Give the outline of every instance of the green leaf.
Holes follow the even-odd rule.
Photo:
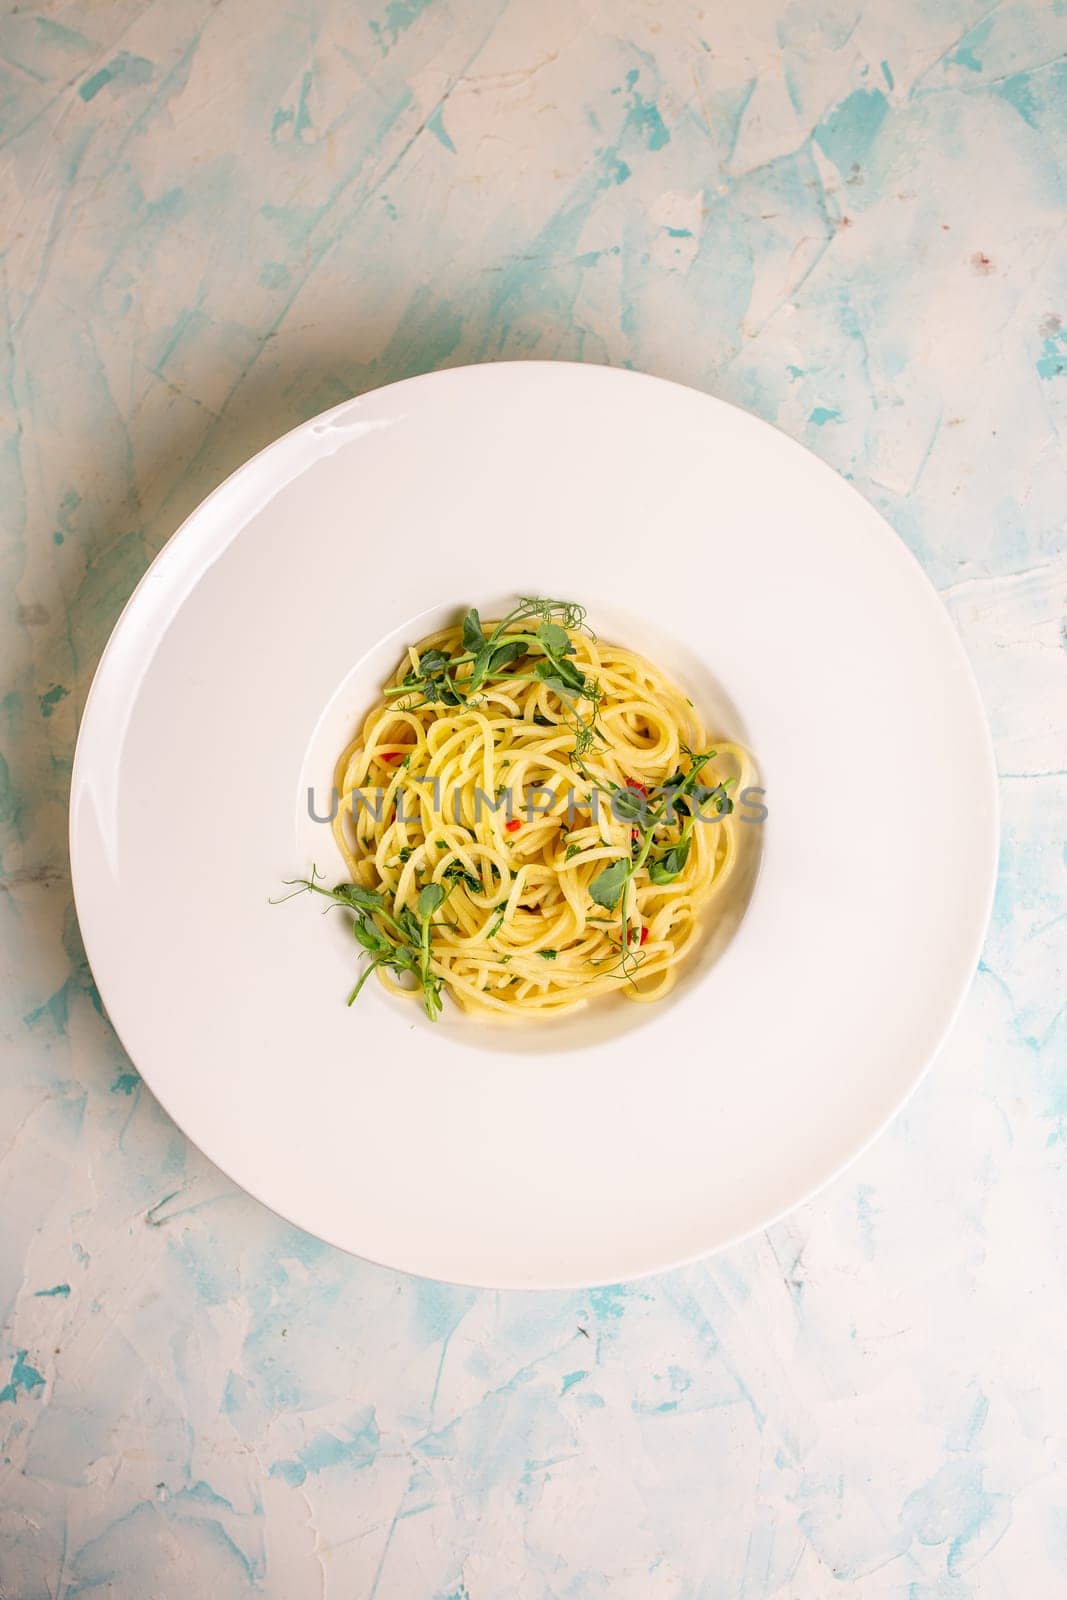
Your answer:
[[[558,952],[554,949],[541,949],[538,953],[542,959],[549,961],[553,961],[557,959]]]
[[[472,664],[471,674],[468,686],[471,692],[479,689],[484,682],[488,669],[491,652],[489,646],[483,646],[477,653]]]
[[[383,898],[381,894],[351,883],[343,883],[334,887],[333,895],[338,901],[365,910],[376,910],[383,906]]]
[[[557,663],[559,670],[559,675],[565,684],[574,691],[581,692],[586,690],[588,686],[585,676],[572,661],[565,659],[560,659]]]
[[[546,620],[541,623],[537,630],[537,636],[547,653],[554,656],[563,656],[574,653],[574,648],[565,630],[557,624]]]
[[[474,690],[480,687],[488,677],[498,674],[508,665],[524,656],[528,649],[522,640],[510,640],[495,645],[488,643],[479,649],[472,666],[470,688]]]
[[[353,934],[363,948],[374,954],[388,954],[393,948],[391,944],[367,918],[359,917],[353,923]]]
[[[582,846],[573,843],[568,845],[564,858],[565,862],[569,860],[574,856],[582,852]]]
[[[546,683],[558,693],[564,694],[568,697],[587,688],[586,679],[573,662],[565,659],[555,660],[546,658],[538,662],[534,670],[534,675]]]
[[[623,858],[613,862],[590,883],[589,892],[592,899],[598,904],[609,910],[613,910],[617,904],[630,873],[630,863]]]
[[[418,897],[417,906],[419,918],[424,921],[433,916],[445,899],[446,892],[439,882],[431,882],[424,886]]]
[[[445,672],[449,664],[449,659],[439,648],[433,647],[421,655],[419,659],[419,666],[420,674],[424,677],[437,677]]]
[[[477,609],[471,608],[464,617],[462,627],[462,641],[465,650],[473,653],[481,649],[485,643],[485,636],[481,627],[479,614]]]
[[[645,820],[648,807],[647,797],[638,790],[630,787],[616,787],[611,793],[611,805],[614,816],[621,821],[641,822]]]
[[[707,803],[711,802],[717,815],[722,816],[729,815],[733,810],[733,802],[728,795],[725,785],[721,783],[711,788],[698,784],[694,786],[691,792],[694,803],[699,812]]]
[[[685,838],[665,852],[663,856],[651,862],[649,868],[650,880],[656,884],[666,884],[675,880],[684,868],[689,855],[691,840]]]
[[[506,666],[519,659],[527,653],[526,645],[520,640],[511,640],[496,646],[491,653],[489,661],[488,672],[489,676],[497,674]]]

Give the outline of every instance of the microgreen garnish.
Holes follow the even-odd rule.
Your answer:
[[[568,791],[567,825],[580,827],[583,843],[564,827],[559,834],[564,864],[610,840],[610,860],[597,862],[588,885],[589,900],[608,915],[588,918],[592,966],[630,979],[646,956],[640,948],[649,932],[636,917],[628,885],[643,871],[656,890],[668,887],[682,875],[690,859],[695,823],[728,816],[734,805],[728,791],[734,779],[708,785],[700,777],[716,751],[695,752],[682,745],[680,765],[664,783],[650,789],[636,777],[613,782],[582,759],[598,746],[601,683],[580,665],[578,631],[585,627],[585,610],[572,602],[524,598],[499,622],[484,625],[476,607],[468,610],[444,646],[432,644],[410,655],[402,676],[384,692],[397,712],[456,707],[488,708],[483,715],[494,731],[513,684],[528,687],[516,732],[522,739],[515,773],[538,748],[529,726],[556,729],[560,737],[550,741],[553,757],[566,756],[581,779],[584,800]],[[438,970],[434,971],[434,932],[464,925],[437,920],[442,905],[458,887],[481,897],[504,896],[489,914],[479,938],[492,942],[503,928],[517,868],[490,866],[484,874],[464,863],[463,827],[457,810],[458,845],[434,835],[447,825],[442,816],[427,837],[394,851],[386,869],[390,877],[414,859],[422,866],[418,878],[404,873],[404,904],[380,871],[376,889],[349,882],[327,888],[318,873],[291,883],[292,892],[314,892],[350,914],[354,941],[368,958],[348,999],[351,1005],[371,973],[381,967],[403,975],[433,1021],[440,1013],[449,960],[458,952],[447,944],[437,946]],[[500,781],[507,759],[497,767],[494,811],[507,798],[506,821],[492,824],[497,841],[533,855],[538,835],[513,816],[509,789]],[[540,888],[532,886],[532,903],[519,902],[518,929],[535,931],[549,911]],[[430,754],[417,729],[415,746],[405,733],[394,752],[377,758],[406,769],[417,753]],[[362,872],[375,865],[373,831],[357,822],[355,839]],[[597,798],[608,801],[619,830],[596,837]],[[389,820],[404,821],[395,777],[388,792],[396,807]],[[580,866],[566,881],[571,892],[588,875]],[[557,961],[560,951],[550,948],[535,951],[545,962]],[[649,759],[634,752],[640,774],[653,781],[642,764]],[[432,851],[452,853],[430,878],[439,857]],[[502,966],[512,960],[512,952],[496,957]]]
[[[481,625],[478,610],[472,607],[464,617],[462,627],[462,639],[464,650],[475,655],[483,647],[486,641]]]
[[[454,861],[446,867],[443,875],[446,879],[463,884],[469,889],[475,892],[483,892],[483,883],[480,877],[466,870],[460,861]]]
[[[489,681],[504,677],[518,682],[536,680],[557,695],[570,715],[565,719],[575,736],[574,758],[578,760],[593,747],[596,737],[595,713],[600,697],[599,683],[581,672],[571,658],[576,652],[568,632],[583,628],[586,610],[573,602],[525,598],[486,635],[477,609],[471,608],[463,618],[461,629],[462,652],[451,657],[434,645],[420,654],[417,668],[410,668],[400,683],[384,691],[389,696],[421,695],[421,700],[405,699],[402,703],[404,710],[437,704],[456,706],[474,699]],[[537,658],[529,670],[517,673],[508,670],[531,655]],[[591,720],[577,710],[578,700],[588,700],[594,708]],[[540,725],[553,725],[551,719],[536,711],[533,719]],[[522,628],[523,623],[537,623],[532,632]]]
[[[689,837],[686,833],[679,842],[672,846],[660,857],[652,861],[649,866],[649,873],[651,882],[658,885],[664,885],[674,881],[680,874],[684,867],[688,858],[691,842]]]
[[[447,891],[437,882],[430,882],[420,890],[417,901],[417,911],[420,924],[419,965],[419,976],[423,991],[425,1009],[428,1017],[433,1021],[442,1009],[441,993],[442,981],[430,973],[430,932],[432,918],[445,900]]]
[[[613,910],[617,904],[631,873],[631,864],[621,857],[613,862],[589,883],[589,892],[592,899],[607,910]]]
[[[659,803],[654,804],[645,787],[635,781],[607,786],[615,818],[631,825],[631,855],[614,860],[589,883],[590,898],[612,912],[622,902],[621,935],[622,969],[625,973],[627,962],[640,959],[629,954],[633,938],[624,894],[629,881],[648,863],[650,881],[658,887],[672,883],[685,868],[691,846],[691,832],[702,804],[712,801],[719,816],[728,815],[734,806],[726,791],[732,780],[709,787],[699,783],[700,774],[715,755],[715,750],[697,753],[684,749],[683,753],[689,757],[689,770],[677,769],[659,793]],[[665,825],[678,825],[681,818],[679,835],[661,853],[649,860],[657,831]]]
[[[427,884],[418,895],[417,915],[408,907],[387,909],[383,894],[352,883],[337,884],[331,891],[317,881],[320,876],[313,866],[311,879],[287,880],[294,893],[315,892],[354,913],[353,934],[356,940],[372,958],[348,997],[348,1005],[352,1004],[372,971],[384,966],[416,978],[422,989],[424,1005],[429,1019],[434,1020],[442,1008],[441,995],[442,979],[430,971],[430,921],[446,897],[446,890],[438,883]]]
[[[440,883],[432,882],[425,885],[420,891],[417,902],[417,910],[420,921],[425,922],[429,920],[444,901],[446,893]]]

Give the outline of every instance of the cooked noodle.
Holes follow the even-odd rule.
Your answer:
[[[599,642],[581,626],[583,611],[554,602],[525,602],[510,621],[472,625],[526,650],[471,688],[470,637],[460,625],[442,629],[409,650],[337,766],[336,785],[341,802],[332,827],[353,884],[380,894],[384,905],[413,925],[421,891],[432,882],[446,895],[428,926],[427,970],[465,1011],[492,1018],[557,1016],[601,995],[620,993],[635,1001],[658,1000],[671,988],[701,932],[701,921],[730,878],[738,856],[737,817],[727,796],[743,790],[752,772],[746,751],[728,740],[709,745],[700,716],[680,688],[649,660],[622,646]],[[583,683],[582,692],[546,680],[546,655],[536,643],[538,620],[562,615],[572,625],[547,636]],[[382,963],[378,978],[394,992],[420,997],[409,972]],[[447,660],[450,678],[431,680],[435,651]],[[665,814],[663,792],[673,781],[683,798]],[[616,903],[604,903],[621,877]]]

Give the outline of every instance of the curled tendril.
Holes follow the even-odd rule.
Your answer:
[[[596,636],[586,626],[587,609],[575,602],[522,597],[517,611],[508,620],[518,620],[523,616],[537,616],[545,620],[555,620],[571,631],[585,630],[594,641]]]

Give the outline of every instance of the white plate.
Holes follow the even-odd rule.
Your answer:
[[[332,1243],[395,1268],[476,1285],[547,1287],[610,1282],[695,1258],[764,1225],[814,1191],[867,1143],[911,1091],[950,1025],[976,964],[995,877],[996,801],[991,747],[972,674],[938,598],[896,535],[846,483],[775,429],[707,396],[645,376],[589,366],[519,363],[454,370],[401,383],[339,406],[264,450],[212,494],[169,542],[127,605],[99,666],[80,733],[73,783],[71,845],[78,910],[92,968],[122,1043],[166,1109],[212,1160],[274,1210]],[[616,1002],[549,1029],[499,1030],[455,1017],[434,1027],[373,984],[346,1010],[356,951],[338,916],[320,919],[310,898],[270,907],[281,879],[339,865],[327,830],[307,817],[306,786],[328,791],[333,759],[402,646],[457,609],[530,593],[583,601],[597,630],[662,659],[713,712],[714,732],[747,740],[768,791],[759,877],[740,925],[658,1006]]]

